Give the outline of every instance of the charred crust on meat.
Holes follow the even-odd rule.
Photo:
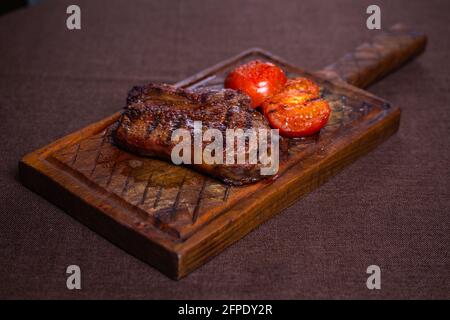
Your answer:
[[[251,99],[243,93],[232,89],[202,89],[190,90],[163,84],[150,83],[146,85],[133,87],[130,91],[127,98],[127,104],[118,122],[117,127],[113,132],[113,139],[118,146],[134,153],[144,156],[148,156],[171,161],[171,151],[175,144],[171,140],[172,132],[179,128],[188,129],[193,137],[193,122],[202,120],[203,130],[214,127],[222,132],[225,141],[226,129],[270,129],[268,122],[262,114],[251,107]],[[261,164],[244,163],[231,165],[219,164],[208,165],[204,164],[191,164],[191,168],[219,179],[227,184],[236,185],[241,185],[255,182],[265,177],[260,174]],[[209,143],[205,141],[203,147]]]

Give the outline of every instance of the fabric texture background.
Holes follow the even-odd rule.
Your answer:
[[[214,299],[386,298],[450,298],[450,189],[450,138],[450,44],[448,40],[450,1],[378,1],[382,11],[382,28],[403,21],[430,36],[426,53],[370,88],[371,92],[403,108],[401,126],[398,133],[374,151],[361,158],[324,185],[285,210],[186,278],[176,282],[118,248],[19,183],[16,164],[23,155],[119,110],[130,87],[148,81],[175,82],[255,45],[266,49],[307,70],[316,70],[330,63],[375,34],[365,28],[369,1],[236,1],[96,1],[78,0],[82,15],[82,30],[70,32],[66,27],[66,9],[73,1],[50,1],[0,17],[0,133],[2,138],[0,171],[0,298],[87,298]],[[82,290],[66,290],[66,267],[72,264],[80,265],[82,272]],[[366,268],[374,263],[382,269],[382,290],[366,289]]]

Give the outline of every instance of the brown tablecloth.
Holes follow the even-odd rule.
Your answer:
[[[370,91],[403,107],[400,131],[384,144],[346,169],[330,181],[263,225],[188,277],[177,283],[113,245],[73,219],[56,207],[20,184],[17,177],[17,163],[22,156],[62,136],[110,114],[123,106],[126,92],[132,85],[150,81],[175,82],[249,47],[262,47],[308,70],[315,70],[331,62],[374,34],[365,28],[367,1],[80,1],[83,28],[78,32],[66,29],[66,7],[74,1],[46,1],[41,5],[0,16],[0,132],[1,136],[0,189],[0,297],[7,298],[347,298],[450,298],[450,168],[450,91],[450,51],[448,17],[450,1],[378,1],[382,11],[382,26],[386,28],[397,21],[409,24],[429,35],[429,45],[425,54],[372,87]],[[69,291],[66,287],[66,267],[72,264],[80,265],[82,273],[82,290]],[[382,289],[371,291],[366,288],[366,267],[372,264],[381,266]]]

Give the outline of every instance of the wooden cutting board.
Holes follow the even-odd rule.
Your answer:
[[[243,187],[232,187],[184,167],[153,159],[136,156],[118,148],[110,141],[111,126],[118,120],[119,112],[25,156],[19,163],[20,179],[26,186],[47,198],[98,233],[137,257],[157,268],[171,278],[178,279],[185,276],[268,219],[323,183],[347,165],[386,139],[398,129],[400,118],[400,109],[383,100],[353,86],[365,87],[424,50],[427,38],[398,25],[386,32],[377,34],[373,41],[364,44],[332,65],[314,74],[310,74],[263,50],[251,49],[216,65],[176,84],[180,87],[222,87],[225,75],[236,66],[252,59],[270,60],[283,68],[289,77],[307,76],[319,83],[332,109],[331,118],[325,128],[316,136],[300,139],[292,139],[281,145],[280,169],[276,178]]]

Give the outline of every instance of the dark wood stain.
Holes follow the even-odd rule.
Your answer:
[[[336,105],[329,122],[319,135],[306,139],[289,140],[286,144],[287,156],[281,160],[279,173],[273,179],[242,187],[230,187],[187,168],[152,159],[129,154],[115,146],[109,137],[110,129],[120,117],[119,112],[25,156],[19,163],[19,177],[26,186],[39,193],[111,241],[174,279],[185,276],[304,195],[317,187],[359,157],[375,147],[397,131],[400,119],[400,108],[355,87],[363,88],[384,76],[424,50],[427,38],[421,33],[412,32],[400,26],[395,26],[383,36],[379,36],[335,63],[313,74],[304,71],[263,50],[251,49],[178,83],[178,87],[217,86],[231,68],[251,59],[263,59],[281,65],[290,77],[307,76],[319,83],[324,97]]]

